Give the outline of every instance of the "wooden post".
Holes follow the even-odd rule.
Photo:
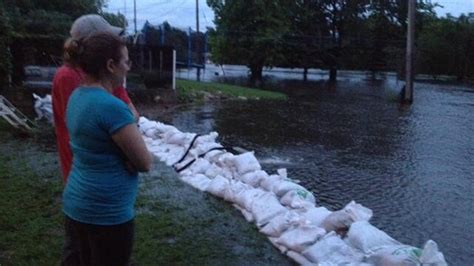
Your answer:
[[[172,89],[175,90],[176,90],[176,50],[173,49],[172,64],[173,67],[172,72]]]
[[[407,34],[406,69],[406,77],[405,91],[403,99],[403,102],[408,103],[413,103],[413,90],[414,68],[414,56],[415,50],[414,46],[415,32],[415,22],[416,4],[416,0],[408,0],[408,23]]]

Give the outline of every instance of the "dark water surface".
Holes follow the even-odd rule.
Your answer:
[[[450,265],[474,265],[474,89],[461,86],[417,83],[414,104],[410,107],[401,107],[393,100],[397,93],[395,89],[402,86],[394,81],[368,81],[363,77],[340,79],[335,87],[321,83],[277,82],[292,98],[289,102],[242,101],[228,102],[183,108],[166,117],[151,117],[174,125],[184,132],[206,133],[217,130],[220,142],[230,146],[238,146],[254,151],[267,172],[274,174],[277,168],[287,167],[289,177],[300,180],[302,184],[313,192],[317,198],[317,204],[336,210],[353,200],[373,210],[374,216],[371,221],[376,226],[403,243],[420,247],[429,239],[436,241]]]

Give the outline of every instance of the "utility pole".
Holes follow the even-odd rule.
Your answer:
[[[134,30],[136,36],[137,33],[137,28],[136,13],[136,0],[134,0]]]
[[[199,32],[199,0],[196,0],[196,30],[198,34]]]
[[[124,34],[126,31],[126,27],[127,21],[126,17],[127,15],[126,0],[124,0],[124,13],[123,13],[125,21],[124,22],[124,27],[123,25],[124,29]]]
[[[201,57],[199,41],[199,0],[196,0],[196,42],[197,60],[197,65],[198,63],[197,70],[197,80],[200,81],[200,66],[202,62]]]
[[[406,81],[405,86],[405,90],[402,101],[405,103],[413,103],[413,90],[414,68],[414,59],[415,49],[414,45],[415,33],[415,22],[416,4],[416,0],[408,0],[408,20],[407,35],[406,58],[406,73],[405,77]]]

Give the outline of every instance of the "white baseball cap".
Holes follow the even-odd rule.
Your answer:
[[[75,20],[71,27],[70,34],[72,38],[77,39],[82,39],[98,32],[109,32],[120,36],[124,31],[122,28],[116,27],[109,24],[104,18],[99,15],[93,14],[84,15]]]

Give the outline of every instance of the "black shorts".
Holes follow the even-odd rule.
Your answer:
[[[67,244],[74,248],[73,252],[77,258],[72,260],[65,258],[72,252],[67,250],[63,251],[63,265],[128,265],[132,251],[134,234],[134,219],[122,224],[106,226],[81,223],[65,216],[65,231]]]

